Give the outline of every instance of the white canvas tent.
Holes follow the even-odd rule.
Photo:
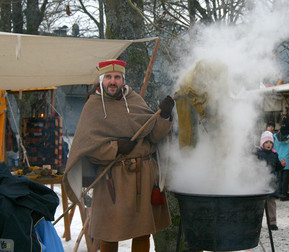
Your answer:
[[[135,42],[143,42],[158,39],[156,38],[151,38],[135,40],[117,40],[95,39],[60,37],[40,36],[6,33],[0,32],[0,90],[37,88],[62,85],[85,84],[91,84],[98,78],[98,72],[96,67],[100,61],[116,58],[130,45]]]
[[[137,42],[143,42],[153,40],[157,40],[158,38],[151,38],[135,40],[114,40],[75,38],[26,35],[20,34],[4,33],[0,32],[0,90],[31,89],[36,89],[52,86],[80,84],[90,84],[94,83],[98,76],[98,71],[96,67],[100,61],[116,58],[131,44]],[[146,74],[144,82],[149,79],[150,72],[157,49],[156,45],[155,47]],[[68,227],[70,225],[68,215],[65,216]],[[5,127],[0,127],[0,133],[4,131]],[[85,209],[80,205],[80,209]],[[92,244],[87,245],[89,248]]]

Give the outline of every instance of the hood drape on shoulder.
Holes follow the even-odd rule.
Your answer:
[[[121,138],[131,138],[154,113],[147,105],[144,100],[129,87],[127,85],[127,90],[125,94],[130,113],[128,113],[124,99],[117,100],[108,96],[104,96],[104,101],[107,112],[107,117],[104,119],[101,96],[97,93],[90,96],[84,107],[75,133],[68,160],[64,176],[64,185],[69,198],[75,202],[79,201],[81,197],[82,181],[82,169],[83,169],[81,161],[83,157],[90,157],[95,159],[101,163],[105,161],[108,162],[112,161],[116,157],[117,149],[116,139]],[[147,136],[153,128],[157,120],[153,120],[138,137],[138,139]],[[104,148],[105,145],[109,154],[105,157],[95,157],[100,148]]]

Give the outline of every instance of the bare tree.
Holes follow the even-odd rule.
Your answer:
[[[74,0],[67,3],[64,1],[52,0],[54,1],[48,3],[48,7],[44,17],[44,21],[40,27],[43,32],[50,32],[50,33],[54,30],[64,26],[68,27],[67,31],[71,32],[72,36],[78,37],[105,38],[104,32],[105,34],[104,28],[105,24],[104,19],[104,9],[103,0]],[[74,33],[77,29],[77,35]]]
[[[246,0],[205,0],[201,1],[197,0],[172,0],[168,1],[164,0],[149,0],[145,1],[143,10],[139,9],[137,6],[133,4],[131,0],[127,0],[130,4],[132,8],[136,9],[143,18],[147,29],[148,30],[156,35],[161,36],[175,37],[187,30],[197,23],[209,24],[215,22],[222,22],[228,24],[235,24],[240,20],[244,11],[246,11]]]

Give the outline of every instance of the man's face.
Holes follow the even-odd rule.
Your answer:
[[[103,86],[104,90],[109,96],[116,97],[121,93],[121,89],[123,85],[123,77],[121,73],[119,72],[107,72],[109,73],[105,73],[103,80]]]

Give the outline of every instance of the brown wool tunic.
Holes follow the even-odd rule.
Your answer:
[[[151,204],[151,195],[154,183],[158,183],[158,171],[157,162],[149,155],[155,152],[157,142],[168,134],[172,123],[160,117],[156,117],[145,129],[137,139],[137,144],[131,153],[124,158],[129,159],[143,157],[141,164],[141,199],[139,211],[136,210],[136,171],[130,171],[129,166],[119,162],[113,166],[111,170],[113,180],[116,194],[116,201],[113,205],[107,186],[105,176],[95,185],[93,194],[90,227],[91,236],[96,239],[108,241],[119,241],[154,233],[169,226],[171,224],[167,202],[163,205],[159,206]],[[103,105],[101,101],[101,96],[97,94],[91,95],[84,107],[75,133],[68,160],[64,176],[64,185],[70,199],[75,202],[78,202],[81,194],[81,174],[80,170],[85,168],[78,164],[82,157],[86,157],[93,163],[98,164],[98,174],[117,156],[117,139],[125,137],[131,138],[144,123],[153,115],[153,111],[150,109],[142,98],[128,87],[128,92],[126,96],[129,110],[129,114],[124,99],[116,100],[109,97],[104,97],[104,103],[108,117],[104,119]]]

